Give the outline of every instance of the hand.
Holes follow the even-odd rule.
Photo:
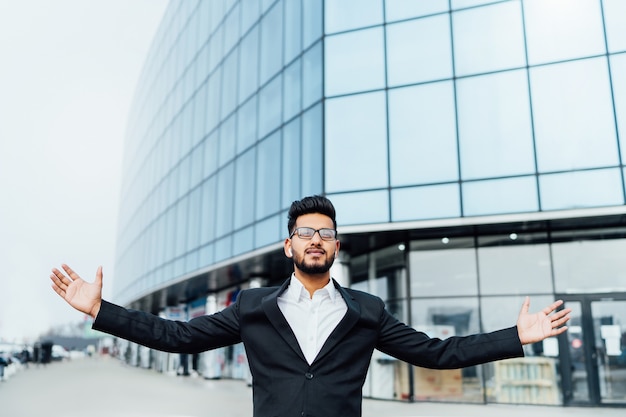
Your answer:
[[[62,268],[68,275],[53,267],[50,277],[53,283],[51,288],[57,293],[69,304],[77,310],[89,315],[94,318],[97,316],[101,305],[102,295],[102,266],[98,267],[94,283],[89,283],[85,281],[68,266],[63,263]]]
[[[563,300],[558,300],[551,305],[534,314],[529,314],[530,298],[526,297],[519,314],[517,324],[518,334],[522,345],[533,343],[544,340],[549,337],[556,336],[563,333],[567,330],[567,326],[562,326],[570,319],[569,314],[572,309],[564,309],[551,315],[559,306],[563,304]]]

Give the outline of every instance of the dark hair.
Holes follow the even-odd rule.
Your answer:
[[[294,228],[297,218],[302,215],[314,213],[317,213],[325,215],[331,218],[335,230],[337,229],[335,208],[329,199],[323,196],[317,195],[305,197],[303,199],[294,201],[291,205],[288,215],[288,233],[291,234]]]

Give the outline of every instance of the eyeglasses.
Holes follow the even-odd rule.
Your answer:
[[[295,233],[298,237],[305,240],[311,240],[317,231],[321,239],[326,241],[330,241],[335,239],[337,235],[337,231],[333,229],[329,228],[316,229],[308,227],[299,227],[294,230],[288,238],[292,238]]]

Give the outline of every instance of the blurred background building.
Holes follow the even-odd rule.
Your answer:
[[[113,301],[179,320],[217,311],[232,302],[243,288],[281,284],[291,273],[291,264],[282,252],[289,203],[306,195],[325,194],[336,205],[342,251],[332,273],[342,284],[381,296],[394,316],[433,336],[465,335],[513,325],[525,295],[531,296],[533,310],[561,297],[574,312],[568,335],[527,347],[526,358],[455,371],[432,371],[412,367],[376,352],[363,392],[368,397],[403,400],[602,405],[626,405],[626,188],[626,3],[620,0],[325,0],[172,0],[154,40],[141,77],[128,126]],[[194,356],[188,367],[207,378],[248,378],[244,349],[237,346]],[[132,363],[165,371],[180,367],[180,358],[129,345],[122,348]]]

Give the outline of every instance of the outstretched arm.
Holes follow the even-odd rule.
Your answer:
[[[517,325],[518,333],[520,340],[523,345],[541,341],[549,337],[556,336],[563,333],[567,330],[567,326],[563,326],[570,318],[569,314],[572,309],[564,309],[551,314],[563,303],[562,299],[557,301],[538,312],[533,314],[529,313],[530,299],[526,297],[518,317]]]
[[[95,280],[92,284],[85,281],[68,266],[64,264],[61,266],[65,273],[54,267],[50,276],[52,283],[52,289],[56,292],[69,304],[77,310],[96,318],[101,306],[102,298],[102,279],[103,277],[101,265],[97,270]]]

